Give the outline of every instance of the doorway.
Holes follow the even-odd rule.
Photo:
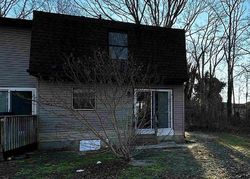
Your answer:
[[[138,133],[143,134],[155,134],[156,130],[158,136],[165,135],[170,135],[173,133],[172,126],[172,90],[168,89],[136,89],[134,95],[134,111],[136,119],[136,128]]]

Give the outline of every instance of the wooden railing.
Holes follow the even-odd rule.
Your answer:
[[[17,149],[28,145],[37,143],[37,116],[33,115],[19,115],[17,116],[0,116],[0,140],[1,148],[2,152],[5,152]]]

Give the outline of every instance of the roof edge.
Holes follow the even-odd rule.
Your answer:
[[[45,16],[43,15],[52,16],[60,16],[65,18],[69,18],[81,20],[88,20],[97,21],[105,23],[107,23],[124,24],[136,27],[143,27],[154,30],[162,30],[173,31],[177,31],[184,32],[185,35],[185,30],[180,28],[172,28],[174,27],[169,28],[165,27],[157,26],[142,24],[138,24],[130,22],[126,22],[114,20],[112,20],[101,18],[97,18],[82,16],[71,15],[67,14],[55,13],[40,11],[34,10],[33,13],[33,18],[37,17],[36,16],[36,15],[40,15]]]
[[[0,27],[2,26],[13,27],[28,28],[32,28],[32,20],[21,19],[9,18],[4,17],[0,17]]]

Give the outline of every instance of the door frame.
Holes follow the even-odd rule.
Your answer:
[[[155,134],[155,130],[152,125],[153,114],[152,103],[152,98],[153,92],[166,92],[170,93],[170,105],[171,103],[170,110],[170,123],[171,127],[169,128],[158,128],[157,131],[157,136],[163,136],[170,135],[174,135],[173,124],[173,90],[171,89],[158,89],[152,88],[146,89],[142,89],[138,88],[140,89],[134,89],[134,112],[135,118],[137,113],[136,102],[136,96],[138,92],[150,92],[151,100],[151,129],[138,129],[136,124],[135,126],[136,132],[139,134]],[[136,122],[137,124],[137,121]]]

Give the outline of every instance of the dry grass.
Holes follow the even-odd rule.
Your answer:
[[[250,178],[250,141],[247,137],[225,133],[187,133],[187,139],[197,142],[188,144],[186,148],[162,150],[146,150],[135,156],[135,159],[153,161],[152,165],[137,167],[129,165],[117,159],[110,153],[99,153],[88,155],[82,155],[72,152],[58,152],[38,153],[28,159],[0,163],[0,174],[6,178],[10,177],[15,178]],[[84,169],[84,172],[80,174],[75,173],[77,169]],[[97,166],[96,161],[100,161],[103,163],[98,165]]]

